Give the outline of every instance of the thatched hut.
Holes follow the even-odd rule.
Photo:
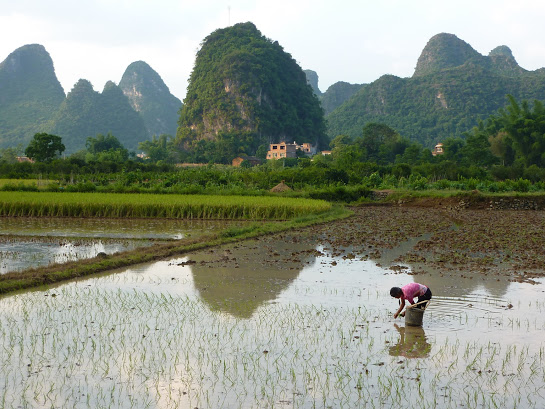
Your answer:
[[[291,188],[290,187],[286,185],[284,180],[283,179],[280,183],[271,189],[270,188],[270,192],[280,193],[283,192],[291,190]]]

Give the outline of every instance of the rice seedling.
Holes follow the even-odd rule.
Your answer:
[[[232,300],[239,294],[214,300],[204,295],[211,292],[207,280],[197,280],[197,263],[188,275],[186,270],[158,274],[158,263],[152,264],[146,274],[139,270],[73,283],[57,288],[0,299],[0,384],[5,385],[0,396],[0,407],[149,408],[305,408],[324,407],[347,408],[364,407],[387,408],[409,405],[424,408],[542,408],[545,401],[544,344],[541,337],[545,322],[541,315],[544,303],[539,296],[527,297],[513,309],[504,308],[508,297],[483,297],[481,308],[456,308],[451,297],[448,316],[438,308],[426,312],[426,326],[416,333],[393,319],[383,288],[392,281],[390,273],[379,269],[375,278],[362,259],[335,256],[336,269],[330,268],[332,259],[323,245],[307,260],[300,259],[298,270],[277,295],[262,302]],[[278,248],[263,240],[267,256]],[[225,285],[218,273],[210,284]],[[351,269],[360,274],[341,279]],[[231,264],[233,275],[240,277],[242,273]],[[300,280],[311,269],[315,274]],[[253,295],[265,289],[255,286]],[[278,267],[280,256],[271,261]],[[241,282],[237,289],[248,290]],[[480,298],[472,295],[473,304]],[[275,275],[270,280],[283,280]]]
[[[434,341],[428,359],[390,355],[390,345],[399,341],[395,332],[391,332],[390,312],[380,307],[380,297],[373,293],[365,297],[367,306],[339,306],[324,304],[277,303],[265,305],[247,319],[240,319],[219,311],[213,311],[198,297],[137,288],[142,279],[135,274],[133,281],[119,275],[101,278],[105,285],[67,285],[55,290],[23,294],[0,300],[0,357],[0,382],[6,386],[0,399],[1,407],[65,407],[84,408],[107,407],[134,408],[158,407],[167,408],[263,408],[362,407],[388,408],[410,402],[424,408],[444,407],[449,408],[541,407],[544,386],[543,361],[545,347],[506,345],[477,340],[462,341],[453,334]],[[471,318],[467,321],[477,329],[479,321]],[[151,285],[162,287],[168,284],[156,281]],[[527,392],[532,397],[521,401]],[[506,321],[501,330],[510,328]]]

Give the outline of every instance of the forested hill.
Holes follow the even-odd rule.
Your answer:
[[[131,106],[128,99],[117,85],[112,82],[107,82],[102,93],[94,91],[91,82],[82,79],[78,81],[61,105],[52,122],[51,126],[48,131],[61,137],[68,153],[72,153],[85,147],[87,138],[103,134],[111,133],[128,149],[137,150],[138,143],[149,139],[143,119]]]
[[[323,108],[326,115],[328,114],[344,103],[365,86],[365,84],[351,84],[343,81],[339,81],[329,87],[326,92],[321,95],[321,104]]]
[[[404,136],[430,147],[448,137],[460,136],[477,124],[479,119],[484,119],[508,104],[507,95],[511,94],[518,100],[545,100],[545,70],[527,71],[519,66],[508,47],[502,46],[496,48],[487,56],[481,55],[468,44],[451,34],[442,33],[431,38],[421,54],[412,78],[401,78],[390,75],[383,76],[374,82],[363,87],[347,101],[328,115],[328,134],[332,138],[340,134],[360,136],[364,125],[370,122],[379,122],[391,126]]]
[[[285,52],[280,44],[263,36],[253,23],[248,22],[217,30],[206,37],[197,55],[195,65],[190,77],[187,93],[180,117],[177,137],[179,144],[189,151],[206,142],[232,150],[235,154],[245,153],[252,156],[257,148],[272,142],[288,141],[307,142],[326,148],[328,144],[323,113],[318,100],[307,80],[304,72],[291,55]],[[209,145],[208,151],[216,148]]]
[[[318,75],[315,71],[306,69],[308,70],[304,70],[308,83],[312,88],[315,94],[319,99],[325,114],[328,114],[341,105],[364,86],[364,84],[352,84],[341,81],[335,83],[328,88],[325,93],[322,93],[318,85],[319,79]]]
[[[142,61],[137,61],[129,65],[122,78],[119,87],[112,82],[107,83],[102,93],[94,92],[91,82],[81,79],[67,96],[57,78],[54,69],[52,59],[42,45],[30,44],[19,48],[9,55],[0,65],[0,149],[27,145],[36,133],[46,132],[53,133],[62,138],[68,154],[85,147],[87,138],[111,132],[128,149],[137,149],[139,142],[151,140],[152,136],[164,134],[175,135],[181,101],[172,95],[160,76],[149,65]]]
[[[52,117],[59,107],[65,97],[64,91],[55,74],[52,60],[49,54],[42,45],[32,44],[18,48],[7,57],[0,65],[0,148],[12,147],[21,144],[26,146],[34,134],[41,131],[43,127]]]
[[[169,89],[157,72],[152,69],[145,61],[136,61],[129,65],[125,71],[119,84],[119,86],[123,92],[128,98],[131,105],[135,111],[139,112],[144,120],[149,136],[165,134],[174,136],[176,134],[179,111],[182,105],[181,101],[170,93]]]

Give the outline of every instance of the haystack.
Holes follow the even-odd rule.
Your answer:
[[[284,183],[286,181],[282,180],[280,183],[271,189],[270,188],[270,192],[277,192],[275,193],[284,192],[292,189]]]

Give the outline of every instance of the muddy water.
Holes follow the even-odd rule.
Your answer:
[[[10,346],[1,351],[0,381],[5,385],[3,398],[8,407],[237,408],[358,408],[362,407],[481,408],[505,407],[541,408],[545,405],[544,283],[535,285],[473,275],[468,270],[462,277],[440,276],[441,270],[414,275],[415,265],[396,263],[399,246],[383,252],[375,261],[354,247],[333,248],[328,241],[296,234],[255,240],[116,271],[103,276],[70,283],[45,291],[36,291],[0,300],[0,342]],[[416,280],[430,286],[435,297],[424,315],[423,327],[408,327],[403,319],[392,319],[398,302],[389,296],[389,289]]]

